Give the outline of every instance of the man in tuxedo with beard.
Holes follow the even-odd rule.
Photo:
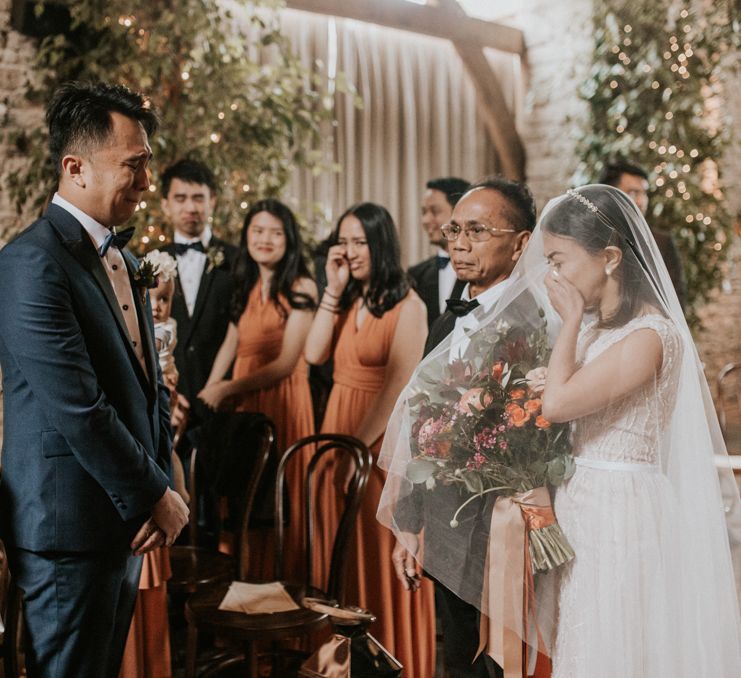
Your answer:
[[[445,303],[448,298],[459,298],[464,284],[456,279],[455,271],[450,262],[450,255],[448,251],[448,242],[441,233],[441,227],[449,221],[453,209],[460,198],[469,188],[469,182],[454,176],[429,180],[423,194],[421,207],[422,225],[428,236],[430,244],[437,248],[437,254],[411,267],[408,272],[414,280],[416,290],[427,307],[428,327],[445,311]]]
[[[171,314],[177,323],[177,344],[173,355],[179,375],[178,391],[186,401],[183,405],[190,408],[189,430],[196,428],[208,415],[207,408],[197,397],[207,380],[217,353],[225,337],[229,322],[234,285],[232,270],[238,249],[213,235],[210,224],[216,201],[217,184],[213,174],[207,166],[197,160],[183,159],[166,169],[162,176],[162,208],[174,231],[173,241],[162,249],[177,259],[178,273]]]
[[[460,299],[449,299],[447,310],[432,324],[425,349],[426,356],[452,332],[452,347],[465,346],[464,334],[478,325],[473,309],[481,305],[486,310],[491,309],[508,287],[510,274],[525,248],[536,221],[535,203],[527,187],[523,184],[500,178],[488,178],[475,183],[454,207],[449,223],[443,226],[442,234],[448,240],[451,259],[457,278],[465,285]],[[404,510],[395,516],[408,544],[416,543],[420,530],[425,529],[424,545],[427,555],[436,550],[438,559],[445,558],[444,554],[480,552],[487,547],[488,526],[493,503],[492,494],[485,502],[474,502],[459,515],[459,527],[453,529],[439,517],[447,514],[451,506],[459,506],[467,498],[458,487],[439,485],[431,492],[417,488],[404,502]],[[502,677],[501,669],[484,653],[474,661],[479,641],[479,611],[435,580],[436,610],[442,624],[445,666],[450,678],[479,678]],[[391,558],[398,577],[408,589],[417,587],[416,562],[411,553],[398,542]],[[460,591],[470,600],[480,597],[483,571],[467,571],[461,573]]]
[[[0,356],[5,394],[4,411],[3,476],[0,485],[0,519],[12,576],[23,597],[26,634],[26,660],[29,676],[93,678],[117,676],[138,590],[141,558],[134,556],[164,544],[171,545],[187,521],[188,510],[179,495],[168,487],[170,444],[168,390],[163,383],[154,345],[151,304],[135,258],[124,249],[134,230],[123,228],[149,186],[148,166],[152,155],[149,139],[158,121],[145,98],[119,85],[67,83],[56,92],[47,110],[51,159],[58,175],[58,188],[44,215],[0,251]]]

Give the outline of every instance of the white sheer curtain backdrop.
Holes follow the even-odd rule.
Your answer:
[[[345,208],[358,201],[370,200],[387,206],[399,228],[405,266],[429,256],[430,249],[420,227],[419,204],[425,181],[439,176],[458,176],[471,180],[499,170],[498,156],[478,114],[475,88],[451,42],[346,19],[333,18],[295,10],[285,10],[280,14],[284,29],[305,65],[320,64],[319,70],[328,77],[331,92],[338,72],[356,87],[365,104],[361,110],[355,107],[351,98],[335,92],[334,100],[336,124],[328,127],[322,150],[326,158],[341,165],[341,173],[316,175],[296,169],[284,198],[307,214],[307,205],[315,204],[320,214],[314,222],[315,238],[322,239]],[[488,50],[486,55],[498,76],[511,110],[517,114],[523,97],[520,57]]]

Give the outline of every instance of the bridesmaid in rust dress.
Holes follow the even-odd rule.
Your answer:
[[[350,208],[339,220],[326,264],[327,286],[307,339],[306,356],[311,364],[322,364],[332,357],[334,361],[334,379],[321,432],[350,434],[367,443],[376,459],[388,419],[397,398],[421,358],[427,333],[426,306],[411,288],[400,262],[400,248],[394,222],[385,208],[372,203],[362,203]],[[434,675],[435,634],[433,588],[426,579],[418,591],[406,591],[388,566],[394,545],[393,534],[378,523],[375,516],[384,482],[384,472],[374,464],[358,518],[353,542],[348,551],[347,602],[369,608],[379,619],[370,629],[383,646],[403,663],[405,678],[429,678]],[[348,472],[332,463],[323,469],[324,486],[320,487],[320,534],[333,536]],[[331,544],[324,540],[314,559],[318,583],[326,583]]]
[[[198,396],[210,407],[216,410],[233,406],[239,411],[263,412],[276,424],[278,449],[281,453],[297,440],[314,433],[313,414],[308,378],[308,367],[303,357],[304,346],[316,305],[317,290],[304,260],[299,230],[294,216],[288,207],[275,199],[257,201],[246,216],[240,242],[240,252],[235,271],[237,282],[234,307],[234,321],[230,324],[206,385]],[[300,522],[302,502],[300,488],[306,459],[297,459],[288,469],[286,478],[290,500],[290,520],[287,533],[288,551],[285,555],[287,572],[300,577]],[[257,530],[250,535],[252,560],[249,575],[256,580],[273,580],[273,553],[272,530]],[[223,379],[233,362],[234,366],[232,379]]]

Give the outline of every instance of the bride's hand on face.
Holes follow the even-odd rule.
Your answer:
[[[550,301],[556,311],[565,323],[572,321],[580,324],[584,313],[584,300],[581,294],[574,285],[558,273],[557,269],[552,269],[546,275],[544,281]]]
[[[326,267],[327,289],[332,293],[336,295],[341,295],[350,280],[350,270],[348,261],[346,257],[345,247],[341,245],[333,245],[328,251]]]

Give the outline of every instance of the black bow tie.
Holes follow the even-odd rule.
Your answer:
[[[104,257],[109,248],[112,247],[116,248],[120,250],[124,248],[131,239],[135,231],[135,227],[130,227],[117,233],[111,230],[106,236],[98,251],[100,257]]]
[[[450,262],[450,257],[447,257],[439,255],[435,257],[436,261],[437,269],[442,270],[448,266]]]
[[[185,243],[175,243],[175,250],[177,255],[182,255],[186,254],[190,250],[195,250],[201,253],[205,253],[205,249],[201,241],[195,241],[197,242]]]
[[[461,299],[448,299],[446,302],[446,309],[458,317],[462,317],[465,316],[479,306],[479,302],[475,299],[469,301]]]

